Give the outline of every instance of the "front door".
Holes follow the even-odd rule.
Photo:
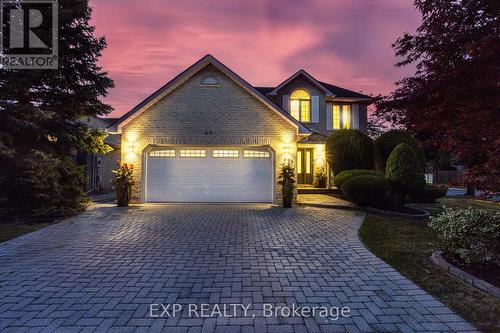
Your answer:
[[[298,184],[313,184],[313,148],[299,148],[297,152],[297,166]]]

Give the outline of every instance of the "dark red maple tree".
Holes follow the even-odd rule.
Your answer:
[[[500,19],[500,1],[486,0],[417,0],[413,3],[422,15],[422,23],[415,34],[406,33],[393,44],[396,55],[403,59],[395,66],[406,66],[412,64],[416,66],[415,74],[398,82],[395,91],[377,101],[375,114],[405,128],[416,135],[427,148],[450,154],[460,163],[467,165],[469,184],[485,190],[498,192],[500,188]]]

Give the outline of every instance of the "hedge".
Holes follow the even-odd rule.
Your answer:
[[[374,169],[374,147],[373,140],[368,137],[357,130],[349,129],[345,129],[336,131],[328,137],[326,144],[326,155],[328,162],[334,173],[336,175],[345,170],[360,169]]]
[[[386,195],[390,188],[389,182],[384,178],[377,175],[361,175],[350,178],[344,182],[341,188],[343,193],[347,198],[349,200],[361,206],[384,207]]]
[[[361,169],[357,169],[353,170],[344,170],[334,177],[334,182],[337,188],[341,189],[343,183],[347,180],[353,177],[363,175],[381,176],[381,177],[385,176],[381,173],[373,170]]]
[[[409,195],[411,202],[420,203],[434,203],[438,199],[444,197],[446,194],[448,189],[446,186],[426,185],[425,187],[412,191]]]

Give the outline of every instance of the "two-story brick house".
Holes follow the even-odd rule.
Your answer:
[[[290,161],[295,167],[299,186],[313,183],[314,173],[320,168],[328,169],[325,157],[325,140],[336,129],[351,128],[366,132],[367,122],[367,107],[372,101],[371,97],[319,81],[301,69],[276,87],[254,87],[213,57],[208,54],[170,81],[118,120],[109,130],[122,135],[121,149],[122,161],[135,164],[137,185],[134,190],[134,200],[141,202],[269,202],[280,203],[281,191],[276,182],[282,163]]]

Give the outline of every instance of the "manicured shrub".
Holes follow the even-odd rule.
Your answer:
[[[474,209],[470,207],[467,209],[461,209],[445,208],[444,212],[435,217],[431,217],[429,227],[435,230],[440,241],[442,250],[447,254],[466,264],[493,264],[500,265],[500,213],[491,210],[479,209]]]
[[[410,193],[409,197],[411,202],[422,203],[434,203],[438,199],[444,197],[446,194],[448,189],[446,186],[426,185],[425,187],[416,190]]]
[[[387,180],[391,183],[391,199],[395,207],[400,207],[405,205],[407,196],[412,192],[419,190],[425,185],[424,174],[420,163],[413,150],[409,145],[402,143],[396,147],[390,155],[387,162],[385,176]]]
[[[420,146],[415,138],[409,133],[405,131],[401,130],[391,130],[384,133],[377,137],[374,142],[375,146],[375,165],[377,170],[381,172],[385,172],[386,166],[387,161],[391,153],[399,144],[404,143],[408,144],[415,152],[421,163],[422,168],[425,168],[425,156],[424,152]]]
[[[328,137],[326,144],[326,155],[328,162],[334,173],[336,175],[345,170],[360,169],[374,169],[374,147],[373,140],[368,137],[357,130],[347,129],[337,131]]]
[[[382,177],[377,175],[361,175],[350,178],[344,182],[341,188],[347,199],[357,204],[362,206],[381,207],[385,207],[385,198],[387,193],[390,188],[390,185],[388,181]]]
[[[325,188],[326,186],[326,182],[327,178],[325,169],[326,168],[322,167],[315,172],[314,181],[314,187],[319,188]]]
[[[347,180],[353,177],[357,176],[366,175],[379,176],[383,177],[384,175],[381,173],[374,170],[360,169],[356,169],[354,170],[344,170],[334,177],[334,182],[337,188],[341,189],[343,183]]]

